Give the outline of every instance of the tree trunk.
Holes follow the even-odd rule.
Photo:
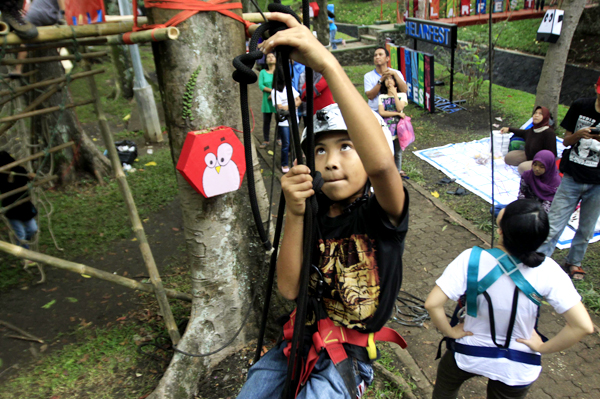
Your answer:
[[[101,182],[102,177],[110,175],[111,166],[109,161],[99,150],[81,126],[74,109],[65,109],[65,110],[52,113],[33,118],[33,131],[37,136],[38,143],[42,143],[42,148],[49,145],[54,146],[73,140],[76,144],[76,151],[78,155],[73,162],[73,150],[65,150],[63,154],[67,158],[56,165],[58,169],[56,173],[60,175],[65,182],[73,179],[76,172],[85,172],[90,174]],[[38,81],[65,76],[64,70],[60,62],[43,63],[43,67],[35,68],[39,71],[37,77]],[[65,105],[71,104],[73,100],[68,90],[63,89],[50,97],[47,101],[43,103],[43,108],[62,105],[66,101]],[[38,57],[56,55],[56,50],[40,50],[30,56]],[[37,92],[34,97],[38,96]]]
[[[539,81],[537,86],[535,106],[541,105],[547,107],[552,114],[553,118],[557,118],[557,111],[564,73],[570,45],[579,20],[585,5],[585,0],[564,0],[561,7],[565,10],[562,31],[557,43],[549,44]]]
[[[320,10],[317,18],[313,18],[313,28],[317,33],[317,37],[320,42],[325,46],[329,45],[329,32],[327,10],[327,0],[316,0]]]
[[[191,353],[206,353],[219,348],[230,339],[242,323],[255,289],[262,289],[262,279],[257,276],[258,269],[265,264],[265,255],[259,242],[247,198],[246,177],[240,190],[208,199],[198,193],[177,173],[192,282],[193,305],[189,323],[178,348]],[[173,159],[176,164],[188,131],[215,126],[224,125],[241,129],[241,114],[239,104],[239,87],[232,79],[232,58],[245,52],[243,25],[214,11],[195,15],[178,26],[181,32],[180,40],[152,44]],[[225,357],[235,352],[246,339],[246,328],[232,345],[210,357],[191,357],[176,353],[158,386],[148,398],[191,398],[196,392],[199,378]],[[190,110],[193,117],[183,120],[182,114],[186,84],[197,69],[199,69]],[[260,206],[264,216],[268,201],[257,160],[254,165],[255,181]],[[164,23],[178,11],[151,8],[148,12],[153,23]],[[250,320],[257,320],[257,315],[253,314]]]
[[[128,46],[120,45],[111,45],[112,53],[112,59],[116,72],[115,78],[116,82],[115,88],[116,92],[115,99],[119,97],[119,92],[125,99],[132,99],[134,95],[133,87],[134,85],[133,79],[134,73]]]

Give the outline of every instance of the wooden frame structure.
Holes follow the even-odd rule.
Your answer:
[[[0,135],[6,133],[18,120],[80,106],[93,104],[101,132],[117,182],[128,211],[128,215],[150,277],[151,284],[143,284],[129,278],[114,275],[95,268],[46,255],[19,247],[0,240],[0,250],[18,257],[38,262],[77,273],[84,274],[130,288],[154,293],[156,297],[172,342],[176,345],[181,338],[168,301],[169,297],[191,302],[191,295],[164,288],[133,198],[114,144],[114,139],[103,111],[94,76],[105,72],[105,70],[92,70],[88,59],[105,56],[107,51],[87,52],[84,44],[128,44],[167,40],[176,40],[179,36],[179,29],[172,27],[150,31],[130,32],[132,25],[126,22],[119,22],[97,25],[87,25],[75,27],[41,27],[39,37],[27,43],[40,43],[39,46],[22,47],[23,41],[12,33],[8,34],[4,43],[4,53],[13,53],[79,45],[79,37],[85,36],[82,54],[11,60],[5,59],[0,60],[1,65],[34,64],[60,61],[65,59],[82,61],[84,72],[34,83],[14,89],[0,91],[0,95],[10,96],[1,102],[2,105],[36,89],[48,87],[47,90],[36,98],[20,113],[0,119]],[[66,105],[36,109],[53,95],[66,87],[71,80],[86,78],[92,99]],[[24,158],[7,165],[0,167],[0,173],[27,162],[75,145],[72,141]],[[4,212],[20,204],[32,200],[28,195],[0,211]],[[57,176],[50,176],[34,183],[36,187],[55,180]],[[15,194],[27,191],[28,186],[1,195],[0,199]],[[35,76],[35,70],[26,75]]]

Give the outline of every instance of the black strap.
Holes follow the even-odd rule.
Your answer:
[[[498,344],[496,340],[496,333],[494,312],[492,302],[490,297],[487,291],[483,292],[484,297],[486,298],[488,305],[489,316],[490,326],[490,331],[493,343],[498,347],[505,349],[509,347],[516,318],[516,312],[518,304],[518,295],[519,291],[517,287],[515,287],[513,298],[511,313],[509,324],[506,335],[506,339],[504,345]]]

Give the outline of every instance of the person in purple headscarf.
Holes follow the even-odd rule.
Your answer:
[[[548,150],[541,150],[534,156],[532,164],[532,169],[524,172],[521,179],[518,199],[534,199],[540,202],[545,211],[548,212],[557,190],[561,182],[561,178],[556,167],[554,154]]]

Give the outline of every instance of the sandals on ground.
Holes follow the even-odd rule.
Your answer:
[[[581,281],[583,280],[586,273],[582,268],[582,267],[567,263],[565,263],[564,268],[565,270],[568,274],[570,278],[576,281]]]
[[[263,149],[268,147],[270,143],[271,142],[265,141],[263,143],[259,145],[259,148]]]

